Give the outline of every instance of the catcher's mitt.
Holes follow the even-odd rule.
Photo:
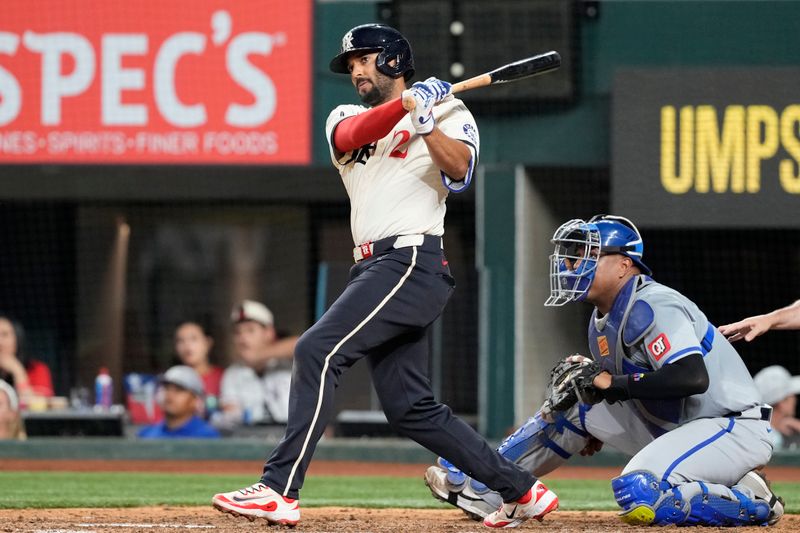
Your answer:
[[[561,361],[552,369],[549,382],[546,391],[546,398],[544,406],[544,411],[565,411],[569,409],[579,401],[583,403],[592,404],[600,402],[603,398],[600,392],[593,384],[593,380],[602,370],[599,363],[589,358],[577,354],[572,355]]]

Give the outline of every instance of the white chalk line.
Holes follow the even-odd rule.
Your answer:
[[[90,528],[88,527],[105,528],[129,528],[133,527],[138,528],[162,528],[185,529],[214,529],[217,527],[213,525],[172,524],[166,524],[160,523],[156,524],[150,523],[81,523],[76,525],[77,527]],[[86,533],[85,530],[80,533]]]

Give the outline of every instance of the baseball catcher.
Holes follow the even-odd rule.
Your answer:
[[[624,217],[599,215],[589,220],[569,220],[554,233],[550,275],[551,294],[546,307],[584,301],[595,306],[588,328],[588,343],[592,358],[572,354],[553,368],[542,408],[498,447],[499,452],[539,477],[556,469],[576,453],[591,454],[605,443],[632,457],[620,475],[610,481],[622,520],[629,524],[728,526],[773,525],[783,516],[783,501],[773,493],[759,468],[770,460],[769,423],[772,408],[763,404],[741,357],[694,303],[678,292],[655,281],[649,268],[642,261],[644,246],[637,227]],[[497,508],[500,498],[441,457],[424,475],[434,497],[452,503],[476,519]]]

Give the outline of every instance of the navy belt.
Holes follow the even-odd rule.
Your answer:
[[[399,249],[413,246],[417,246],[424,250],[434,251],[443,249],[443,242],[441,236],[418,234],[408,235],[394,236],[361,244],[357,246],[353,249],[353,259],[357,263],[372,256],[387,252],[393,249]]]

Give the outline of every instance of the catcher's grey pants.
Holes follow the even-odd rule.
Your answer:
[[[769,438],[770,427],[768,421],[762,420],[760,408],[754,408],[738,417],[703,418],[689,422],[659,436],[654,436],[637,412],[633,402],[619,402],[612,404],[601,402],[583,413],[575,406],[564,416],[574,425],[632,458],[623,470],[622,475],[639,470],[649,471],[672,486],[681,486],[685,497],[690,498],[693,490],[700,491],[700,486],[695,482],[703,482],[709,493],[736,500],[730,488],[749,471],[767,463],[771,459],[772,447]],[[554,431],[555,424],[547,429],[548,439],[557,446],[558,453],[551,447],[542,445],[542,440],[531,440],[532,446],[517,462],[538,476],[543,476],[565,463],[571,455],[579,452],[588,443],[587,438],[568,430]]]
[[[322,318],[301,336],[296,348],[289,404],[288,424],[285,435],[265,464],[262,482],[286,496],[296,499],[316,445],[332,415],[334,391],[343,372],[362,357],[368,359],[375,388],[389,422],[396,431],[413,439],[436,454],[450,459],[457,467],[501,494],[506,501],[518,500],[536,481],[530,473],[504,458],[468,425],[453,415],[450,409],[433,398],[428,374],[428,327],[441,313],[455,285],[442,251],[440,237],[426,236],[423,245],[393,249],[389,240],[375,242],[375,255],[356,264],[350,271],[350,279],[344,291]]]

